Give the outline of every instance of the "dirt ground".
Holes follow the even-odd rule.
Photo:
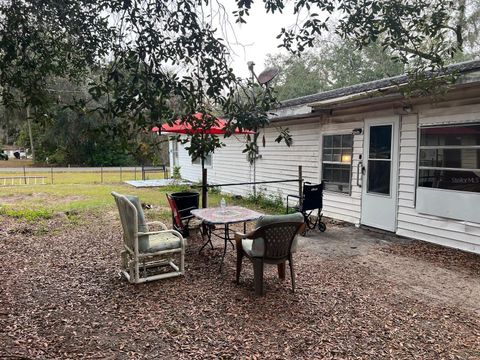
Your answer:
[[[29,194],[23,194],[7,195],[1,197],[2,205],[12,206],[25,201],[32,202],[42,203],[43,206],[62,203],[61,204],[87,199],[85,196],[72,195],[68,196],[60,195],[56,196],[52,194],[33,192]]]
[[[283,282],[277,278],[275,267],[267,268],[265,279],[266,295],[260,298],[254,297],[252,267],[245,261],[240,286],[234,283],[235,252],[229,248],[222,274],[218,270],[222,245],[216,241],[216,249],[199,255],[200,239],[189,239],[185,276],[136,286],[128,284],[118,276],[119,253],[121,248],[120,223],[114,213],[88,215],[79,223],[69,224],[68,219],[57,217],[42,224],[26,223],[0,216],[0,244],[2,251],[0,268],[0,358],[49,359],[127,359],[255,358],[362,359],[480,359],[480,309],[478,304],[480,284],[479,256],[346,226],[329,224],[326,233],[313,233],[300,240],[299,252],[295,256],[297,291],[292,295],[289,278]],[[47,233],[36,231],[38,226],[49,229]]]

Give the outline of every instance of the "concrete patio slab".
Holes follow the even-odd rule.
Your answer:
[[[480,256],[423,242],[397,236],[393,234],[342,224],[328,224],[326,232],[311,231],[306,237],[301,237],[299,243],[303,251],[315,253],[324,261],[336,261],[350,257],[352,266],[359,265],[368,267],[372,274],[378,278],[394,282],[399,290],[409,296],[427,301],[454,306],[480,314],[480,275]],[[475,269],[476,262],[479,266]]]
[[[340,223],[328,223],[326,232],[322,233],[317,231],[309,231],[305,237],[300,237],[300,242],[306,249],[314,251],[319,255],[326,258],[345,257],[349,257],[365,255],[376,249],[389,246],[395,243],[411,243],[413,240],[396,236],[396,235],[380,231],[363,228],[358,228],[350,224]]]

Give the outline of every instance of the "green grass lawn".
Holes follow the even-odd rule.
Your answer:
[[[141,202],[153,205],[158,214],[153,214],[164,219],[169,217],[170,212],[165,193],[183,190],[187,187],[141,188],[135,188],[129,185],[121,183],[112,183],[110,184],[63,184],[45,185],[0,187],[0,215],[22,218],[33,221],[37,219],[53,217],[56,213],[77,214],[86,211],[109,211],[115,209],[115,204],[110,192],[115,191],[120,193],[140,196]],[[209,206],[218,206],[222,197],[226,198],[227,204],[241,205],[267,213],[282,213],[284,208],[265,198],[255,199],[236,199],[225,194],[209,193]]]

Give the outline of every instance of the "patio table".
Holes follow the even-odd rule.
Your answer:
[[[211,239],[213,234],[214,235],[224,240],[224,249],[220,265],[220,271],[221,271],[227,247],[227,242],[230,242],[234,249],[234,245],[231,240],[230,235],[230,225],[238,223],[244,223],[244,233],[246,230],[246,222],[256,220],[265,214],[263,214],[240,206],[228,206],[223,208],[217,207],[191,210],[191,214],[203,221],[205,231],[206,229],[207,240],[200,249],[199,253],[204,249],[207,244],[209,244],[213,250],[213,245]],[[214,226],[219,225],[223,226],[224,233],[223,236],[213,232]]]

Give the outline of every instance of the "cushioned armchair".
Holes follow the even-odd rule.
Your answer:
[[[121,274],[126,277],[129,282],[134,283],[139,283],[177,276],[184,274],[185,240],[179,232],[174,230],[168,230],[166,226],[160,222],[146,222],[143,210],[138,197],[134,196],[122,195],[112,191],[112,193],[118,208],[123,231],[124,248],[122,252],[122,265]],[[179,267],[174,263],[172,255],[179,254]],[[151,231],[150,226],[158,225],[162,229],[158,231]],[[169,272],[163,271],[167,265],[171,271]]]
[[[294,214],[274,216],[264,216],[257,221],[257,226],[255,230],[248,234],[235,233],[237,252],[236,282],[239,283],[243,257],[247,257],[252,261],[254,270],[254,279],[255,293],[258,295],[263,295],[263,272],[264,264],[277,264],[280,278],[285,279],[285,264],[287,260],[289,261],[293,293],[295,290],[295,277],[292,253],[296,252],[297,242],[297,234],[302,231],[305,225],[302,213],[294,213]]]

